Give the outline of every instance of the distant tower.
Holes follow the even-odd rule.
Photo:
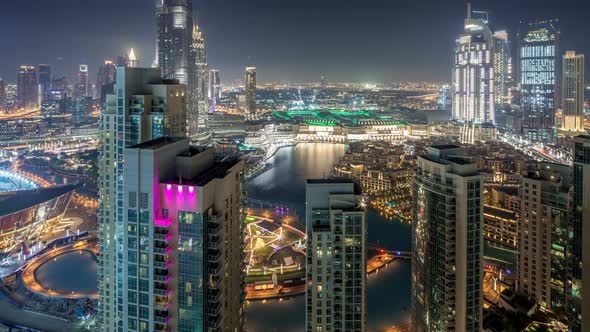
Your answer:
[[[6,113],[7,111],[7,107],[6,88],[6,82],[0,78],[0,114]]]
[[[181,84],[189,85],[189,76],[193,69],[194,62],[191,58],[191,47],[193,38],[193,34],[192,0],[161,0],[156,9],[157,23],[157,45],[159,66],[162,72],[163,78],[174,78],[179,80]]]
[[[508,105],[511,103],[511,99],[509,95],[509,90],[511,82],[512,70],[512,60],[510,43],[508,33],[505,31],[496,31],[493,35],[493,55],[494,77],[494,102],[496,109],[504,105]]]
[[[37,77],[36,70],[34,66],[28,66],[24,65],[20,66],[17,75],[17,101],[18,107],[28,109],[35,108],[39,106],[38,101],[38,90]]]
[[[306,319],[307,331],[351,331],[362,332],[366,331],[366,288],[367,260],[366,256],[367,228],[366,212],[361,203],[362,197],[360,189],[349,179],[309,179],[306,186],[306,224],[308,244],[307,251],[307,283],[306,300],[307,304]]]
[[[574,51],[567,51],[563,58],[563,79],[562,83],[563,113],[562,129],[566,131],[580,132],[584,132],[584,83],[584,54],[578,54]]]
[[[112,94],[112,85],[115,81],[116,77],[116,68],[114,63],[110,60],[105,60],[103,65],[100,66],[97,75],[97,81],[96,85],[97,91],[97,97],[101,102],[101,108],[106,100],[106,93],[108,89]],[[110,89],[108,88],[110,85]]]
[[[543,21],[528,24],[525,31],[521,33],[519,41],[519,71],[521,90],[521,104],[523,116],[523,133],[530,140],[534,142],[548,142],[553,140],[554,120],[557,97],[556,93],[558,89],[559,47],[559,33],[553,21]]]
[[[139,66],[139,62],[136,56],[133,48],[131,48],[127,58],[128,58],[128,62],[127,66],[131,68],[138,68]]]
[[[89,96],[89,92],[88,71],[88,65],[84,64],[80,64],[79,66],[78,77],[78,82],[76,86],[75,95],[75,97],[80,98],[84,97]]]
[[[256,115],[256,68],[253,66],[247,66],[246,69],[245,83],[246,105],[246,113],[249,115]]]
[[[442,331],[481,331],[483,319],[482,307],[483,221],[483,178],[478,171],[477,164],[462,155],[462,150],[459,146],[449,145],[429,147],[426,155],[418,157],[414,183],[414,217],[412,227],[412,295],[411,303],[413,330],[419,332]]]
[[[192,95],[193,99],[193,104],[195,104],[198,110],[197,118],[189,119],[189,125],[192,129],[189,131],[194,135],[200,130],[206,129],[206,115],[209,107],[207,95],[208,81],[207,56],[204,36],[198,25],[196,23],[193,28],[193,43],[191,49],[193,62],[194,60],[195,75],[191,76],[191,85],[195,87],[195,93]]]
[[[39,84],[39,97],[41,102],[45,102],[48,98],[48,93],[51,88],[51,66],[46,64],[41,64],[38,66]]]
[[[221,99],[221,93],[222,87],[220,78],[220,74],[219,70],[215,69],[210,69],[209,72],[208,96],[208,99],[212,101],[213,104],[215,104],[217,100]]]
[[[477,123],[495,123],[494,110],[494,72],[492,35],[488,25],[487,18],[472,18],[471,1],[467,1],[467,17],[465,21],[465,31],[456,42],[455,51],[453,73],[453,118],[461,121]]]

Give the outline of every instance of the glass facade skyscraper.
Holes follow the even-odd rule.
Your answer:
[[[520,208],[518,226],[518,252],[517,291],[533,299],[543,308],[551,310],[560,315],[566,315],[566,295],[567,275],[566,250],[568,243],[568,226],[570,215],[570,199],[571,171],[568,166],[548,163],[540,163],[536,169],[525,173],[522,177],[522,187],[519,194],[520,198]]]
[[[252,66],[247,66],[246,69],[245,84],[246,106],[246,113],[249,115],[256,115],[256,68]]]
[[[558,89],[559,47],[559,32],[552,20],[528,24],[526,31],[522,32],[519,41],[519,71],[521,91],[521,102],[523,121],[523,134],[533,141],[545,142],[553,140],[554,135],[554,118],[557,99],[556,93]]]
[[[145,68],[118,67],[114,95],[108,95],[105,108],[101,114],[99,126],[99,197],[100,203],[98,215],[100,251],[99,272],[99,321],[102,331],[123,331],[122,304],[125,296],[123,292],[123,240],[125,231],[123,223],[124,212],[123,207],[123,169],[125,161],[124,148],[166,135],[181,137],[186,136],[186,87],[173,80],[162,80],[158,68]]]
[[[582,135],[575,138],[574,149],[573,182],[574,189],[573,206],[573,217],[568,232],[570,239],[570,244],[568,256],[570,264],[570,269],[571,279],[568,284],[570,323],[570,330],[577,332],[585,331],[590,328],[588,320],[590,317],[590,296],[583,296],[585,290],[590,289],[590,253],[590,233],[588,230],[588,221],[590,221],[590,135]]]
[[[453,119],[475,123],[495,123],[494,70],[493,37],[489,28],[487,18],[473,18],[470,4],[467,17],[464,24],[465,30],[456,42],[454,57],[453,76]]]
[[[506,31],[496,31],[493,35],[493,54],[494,76],[494,102],[496,110],[504,105],[510,105],[511,101],[511,97],[509,92],[512,79],[512,62],[511,47],[508,32]]]
[[[36,70],[34,66],[26,66],[24,65],[19,68],[17,75],[17,101],[18,107],[28,109],[35,108],[39,106],[38,99],[38,94],[37,75]]]
[[[483,248],[482,244],[483,210],[483,177],[478,173],[476,165],[462,155],[461,148],[453,145],[431,146],[427,154],[418,158],[414,184],[414,217],[412,227],[412,284],[411,305],[413,330],[418,332],[427,331],[482,331],[482,264]]]
[[[122,314],[124,331],[178,331],[185,332],[244,331],[243,235],[244,230],[243,201],[243,161],[236,159],[215,160],[213,149],[189,149],[189,139],[162,137],[126,149],[124,204],[125,213],[123,251],[123,288],[124,298]]]
[[[206,55],[204,47],[204,38],[198,27],[194,25],[192,0],[160,0],[156,8],[157,24],[157,61],[163,77],[178,79],[181,84],[187,85],[188,98],[187,103],[187,125],[189,137],[195,137],[199,130],[199,113],[206,113],[208,106],[204,101],[204,82],[206,82]]]
[[[46,64],[41,64],[38,66],[39,84],[39,98],[41,103],[47,101],[48,97],[49,90],[51,89],[51,81],[52,83],[51,74],[51,66]]]
[[[578,54],[574,51],[567,51],[563,58],[563,76],[562,87],[563,109],[562,129],[566,131],[581,132],[585,132],[584,125],[585,116],[584,115],[584,88],[585,84],[584,61],[585,59],[583,54]]]

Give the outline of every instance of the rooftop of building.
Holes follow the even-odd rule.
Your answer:
[[[56,198],[75,190],[80,186],[77,184],[72,184],[68,185],[58,186],[47,188],[42,188],[27,190],[0,193],[0,216],[4,216],[10,214],[29,208]]]
[[[484,205],[484,215],[487,214],[510,220],[516,220],[516,213],[512,211],[497,207],[496,207],[489,205]]]
[[[213,163],[213,165],[195,177],[189,179],[181,178],[176,178],[165,181],[163,183],[190,185],[201,187],[212,181],[214,179],[219,178],[223,178],[227,175],[229,170],[240,162],[241,162],[241,159],[233,157],[229,157],[221,161],[217,161]]]
[[[359,184],[348,178],[334,177],[328,177],[324,178],[312,179],[307,179],[307,184],[352,184],[354,189],[354,194],[356,195],[360,195],[362,194],[362,190]]]
[[[508,186],[504,186],[506,187],[494,187],[493,190],[494,190],[505,193],[506,194],[515,196],[518,195],[518,187]]]
[[[167,136],[158,138],[142,143],[135,145],[130,146],[127,148],[132,149],[149,149],[154,150],[169,144],[181,141],[186,139],[187,138],[173,137],[165,137]]]
[[[392,117],[391,115],[365,110],[350,110],[333,109],[329,110],[294,110],[282,112],[276,111],[271,114],[280,121],[289,121],[306,125],[334,127],[334,126],[361,127],[376,125],[385,126],[398,126],[400,127],[407,126],[407,123]]]
[[[435,145],[431,147],[438,150],[446,150],[457,149],[461,148],[460,146],[452,144],[445,144],[441,145]]]

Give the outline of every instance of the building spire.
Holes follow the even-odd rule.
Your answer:
[[[138,67],[138,63],[137,58],[134,52],[134,50],[132,47],[128,55],[128,66],[132,68],[137,67]]]
[[[472,2],[471,0],[467,0],[467,19],[471,19],[472,11]]]

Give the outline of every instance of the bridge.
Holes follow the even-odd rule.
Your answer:
[[[377,244],[372,243],[368,243],[367,245],[368,249],[374,249],[378,250],[380,255],[388,255],[393,256],[396,258],[409,259],[413,256],[412,255],[411,251],[398,250],[394,250],[386,248]]]

